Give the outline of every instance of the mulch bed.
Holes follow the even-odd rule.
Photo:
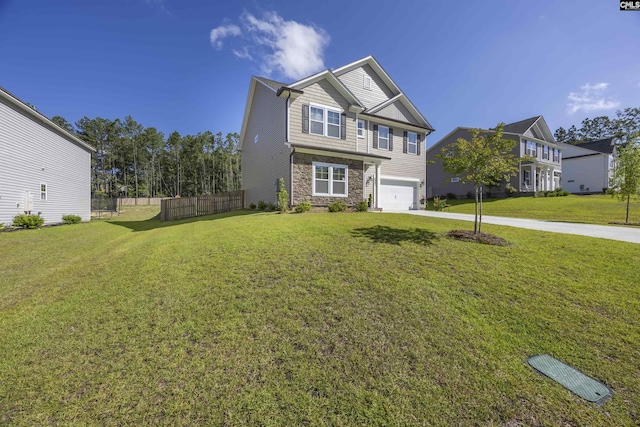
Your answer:
[[[453,238],[458,240],[469,241],[477,242],[483,244],[499,246],[507,246],[511,244],[504,239],[500,237],[490,234],[486,233],[482,233],[474,234],[472,230],[452,230],[447,233],[447,237]]]
[[[609,222],[609,224],[616,225],[631,226],[640,227],[640,223],[633,223],[615,222]]]

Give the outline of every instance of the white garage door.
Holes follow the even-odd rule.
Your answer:
[[[415,208],[416,204],[416,183],[410,182],[386,180],[382,180],[379,193],[380,197],[380,206],[384,210],[407,210]]]

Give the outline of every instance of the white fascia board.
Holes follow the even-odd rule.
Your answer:
[[[374,114],[379,111],[388,106],[391,105],[397,101],[400,101],[409,111],[416,120],[421,123],[422,126],[432,128],[430,124],[419,111],[403,92],[401,92],[393,97],[374,107],[367,111],[369,113]]]
[[[537,122],[538,126],[541,130],[541,131],[545,136],[550,138],[548,142],[550,142],[557,143],[554,138],[553,134],[549,128],[543,116],[540,116]]]
[[[344,98],[352,104],[362,106],[362,104],[346,87],[330,70],[325,70],[307,78],[294,83],[287,87],[300,90],[321,80],[324,79],[328,80],[341,94]]]
[[[332,71],[337,75],[341,75],[354,69],[362,66],[366,64],[370,65],[374,70],[378,76],[382,79],[389,88],[396,93],[400,93],[401,90],[372,55],[353,62],[344,66],[338,68]]]
[[[0,91],[0,96],[8,102],[42,123],[51,127],[63,134],[66,138],[71,140],[89,151],[96,152],[96,149],[81,139],[62,128],[45,116],[17,99],[1,90]]]
[[[400,98],[404,94],[400,93],[395,96],[368,110],[368,114],[369,113],[373,114],[389,105],[390,105]]]
[[[382,175],[381,173],[380,178],[384,180],[388,180],[401,181],[418,183],[420,182],[420,178],[402,177],[398,176]]]
[[[245,109],[242,124],[239,143],[238,150],[242,151],[243,142],[245,137],[246,129],[250,112],[255,91],[256,83],[260,81],[253,77],[252,76],[246,102],[245,105]]]
[[[426,129],[422,127],[419,127],[407,122],[401,122],[386,118],[382,116],[376,115],[365,115],[366,119],[373,124],[379,124],[393,128],[400,128],[404,130],[407,130],[421,134],[428,134],[430,133],[429,129]],[[366,112],[363,114],[367,114]]]

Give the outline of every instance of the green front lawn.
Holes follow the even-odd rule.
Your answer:
[[[640,245],[487,225],[485,230],[513,242],[509,247],[486,246],[443,238],[444,232],[470,224],[407,215],[366,213],[280,215],[272,213],[237,212],[169,223],[127,219],[126,212],[118,220],[0,234],[0,424],[19,425],[452,425],[637,425],[640,421]],[[610,385],[616,395],[601,407],[586,402],[529,368],[526,357],[546,352]],[[141,208],[130,213],[141,217]]]
[[[605,224],[612,222],[625,222],[626,203],[620,202],[611,196],[605,195],[593,195],[585,196],[571,195],[564,197],[521,197],[501,199],[485,199],[483,205],[483,214],[487,215],[560,221],[584,223]],[[464,199],[446,200],[452,206],[447,210],[450,212],[474,214],[474,200]],[[640,201],[632,199],[630,207],[630,222],[640,222]],[[431,201],[428,208],[432,209]]]

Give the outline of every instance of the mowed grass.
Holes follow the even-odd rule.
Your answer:
[[[446,239],[444,232],[470,224],[399,214],[354,213],[286,215],[240,212],[166,223],[125,218],[38,230],[0,234],[0,424],[17,425],[483,425],[639,425],[640,416],[640,245],[487,225],[484,230],[510,240],[512,247],[495,247]],[[587,402],[534,371],[525,363],[528,356],[546,352],[606,383],[616,394],[601,407]],[[152,208],[135,208],[130,216],[154,216]]]
[[[611,222],[624,222],[626,213],[626,203],[607,195],[591,195],[585,196],[571,195],[564,197],[523,197],[500,199],[485,199],[483,205],[483,214],[486,215],[559,221],[600,224],[607,224]],[[448,210],[449,212],[474,214],[474,200],[464,199],[455,199],[446,201],[452,206]],[[629,222],[640,223],[640,200],[631,199]],[[431,202],[428,208],[432,209]]]

